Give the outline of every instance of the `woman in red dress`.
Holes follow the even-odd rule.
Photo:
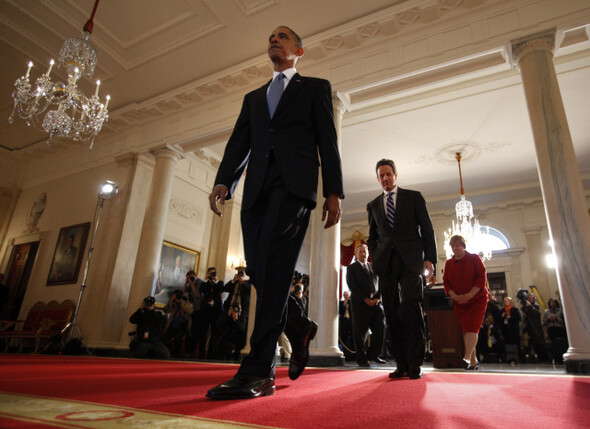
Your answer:
[[[464,238],[458,234],[450,238],[450,245],[454,256],[445,262],[443,281],[445,292],[453,299],[455,312],[462,330],[465,348],[464,361],[465,369],[473,370],[478,369],[478,362],[475,350],[478,338],[478,333],[482,325],[488,302],[488,293],[486,285],[486,271],[483,263],[478,255],[467,252]]]

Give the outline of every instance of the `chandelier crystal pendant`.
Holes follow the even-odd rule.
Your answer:
[[[451,258],[453,254],[450,244],[450,238],[455,235],[460,235],[465,239],[468,251],[479,255],[482,260],[489,260],[492,256],[492,250],[490,246],[489,233],[489,227],[484,231],[481,227],[478,220],[474,216],[472,203],[465,198],[461,171],[461,153],[457,152],[455,157],[458,163],[459,168],[461,197],[459,202],[455,204],[456,220],[452,220],[452,227],[443,233],[445,237],[444,244],[447,259]]]
[[[89,142],[91,150],[96,137],[108,119],[108,104],[111,96],[106,95],[106,103],[102,103],[99,97],[100,80],[96,80],[96,89],[92,97],[87,97],[77,86],[78,79],[82,76],[90,80],[97,63],[97,50],[89,41],[93,27],[93,19],[100,0],[96,0],[90,19],[86,23],[83,29],[82,38],[72,37],[65,41],[59,53],[58,68],[66,70],[68,76],[67,83],[51,81],[50,74],[56,61],[50,60],[48,71],[36,79],[33,86],[28,79],[34,63],[30,61],[25,75],[16,80],[13,95],[14,103],[13,110],[7,121],[12,124],[16,115],[25,120],[28,126],[32,124],[38,129],[50,135],[46,145],[51,145],[53,137],[63,137],[78,141]]]

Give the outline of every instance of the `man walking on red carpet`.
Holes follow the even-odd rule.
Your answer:
[[[397,171],[394,161],[382,158],[376,165],[377,179],[383,189],[380,195],[368,203],[369,238],[367,243],[372,257],[373,265],[379,277],[379,288],[383,301],[386,319],[389,329],[392,353],[397,363],[397,369],[389,375],[392,379],[408,376],[411,380],[422,378],[422,365],[425,353],[425,326],[421,304],[423,296],[423,272],[432,283],[434,279],[434,265],[437,257],[435,235],[425,201],[420,192],[399,188],[397,184]]]
[[[326,229],[338,223],[341,215],[340,200],[343,196],[342,172],[333,114],[331,84],[326,80],[300,76],[294,66],[303,54],[301,38],[289,27],[281,26],[273,31],[268,40],[268,55],[275,69],[272,81],[245,96],[240,114],[226,148],[210,197],[210,207],[215,214],[221,215],[218,206],[231,197],[246,166],[248,170],[245,181],[241,217],[247,272],[257,293],[255,323],[251,338],[251,351],[243,360],[238,372],[232,379],[209,390],[207,396],[213,399],[242,399],[275,394],[276,348],[278,339],[284,329],[293,347],[288,376],[294,380],[303,372],[309,357],[309,342],[316,335],[317,325],[306,317],[297,304],[288,306],[290,287],[297,260],[309,222],[311,210],[316,207],[319,167],[321,158],[324,202],[323,217]]]

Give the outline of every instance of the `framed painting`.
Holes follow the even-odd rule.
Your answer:
[[[55,285],[76,283],[77,282],[85,248],[87,238],[90,227],[90,222],[79,224],[61,228],[53,256],[46,284],[50,286]]]
[[[164,241],[162,246],[158,276],[154,292],[154,296],[157,304],[166,304],[172,295],[174,290],[179,289],[183,290],[186,280],[186,273],[191,270],[198,272],[198,268],[200,256],[199,252],[168,242]]]

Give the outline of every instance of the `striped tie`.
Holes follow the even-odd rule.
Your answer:
[[[274,114],[276,108],[278,104],[284,89],[284,85],[283,80],[285,76],[283,73],[279,73],[273,81],[270,86],[267,95],[267,100],[270,117],[272,118]]]
[[[393,200],[393,196],[394,192],[388,192],[387,196],[387,200],[386,204],[387,210],[386,216],[390,227],[393,228],[395,215],[395,209]]]

